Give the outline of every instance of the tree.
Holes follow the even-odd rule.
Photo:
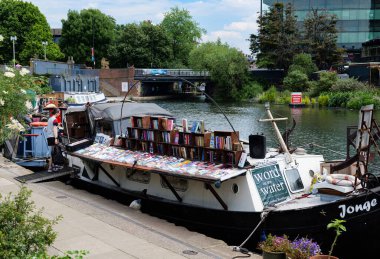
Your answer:
[[[342,51],[337,47],[337,28],[336,30],[337,16],[330,14],[324,10],[312,10],[307,16],[304,22],[304,51],[311,54],[315,62],[319,69],[327,69],[334,63],[340,60]]]
[[[43,77],[37,77],[29,75],[29,71],[24,68],[20,70],[9,69],[5,72],[0,72],[0,140],[0,144],[2,143],[12,135],[18,133],[18,129],[12,122],[12,117],[16,117],[19,115],[25,115],[27,112],[26,102],[33,101],[31,91],[38,94],[43,93],[43,89],[51,89],[50,87],[46,87],[48,81]]]
[[[62,36],[59,43],[61,49],[65,54],[67,56],[72,56],[76,63],[84,63],[90,66],[97,65],[95,66],[100,67],[100,62],[95,61],[107,56],[108,50],[115,36],[115,30],[116,26],[114,18],[111,17],[104,14],[100,11],[96,9],[84,9],[79,12],[71,10],[68,13],[67,20],[62,20]],[[92,59],[91,49],[94,48],[96,60]]]
[[[217,42],[210,42],[201,44],[191,52],[189,60],[191,68],[210,71],[212,83],[215,89],[213,94],[216,99],[225,100],[235,100],[239,98],[239,93],[245,85],[249,84],[249,79],[247,67],[248,67],[248,63],[243,53],[234,48],[229,47],[227,44],[222,44],[219,39]]]
[[[276,3],[258,19],[259,28],[258,35],[252,34],[250,37],[250,50],[254,53],[258,53],[257,58],[258,62],[257,63],[259,67],[264,67],[274,69],[274,68],[287,70],[292,61],[293,57],[299,50],[299,33],[296,25],[296,21],[291,4],[287,4],[285,9],[283,3]]]
[[[198,23],[194,21],[188,10],[183,9],[181,10],[177,7],[173,7],[175,8],[171,8],[170,12],[165,13],[164,19],[161,23],[162,28],[168,33],[173,56],[172,65],[177,67],[184,66],[188,66],[188,60],[191,50],[195,48],[198,42],[206,31],[199,27]]]
[[[294,56],[293,63],[289,68],[289,73],[296,70],[300,71],[307,75],[309,77],[310,77],[312,73],[317,71],[318,70],[317,66],[313,63],[312,58],[310,54],[302,53],[301,53]]]
[[[169,39],[167,35],[160,25],[154,25],[148,21],[144,21],[143,23],[137,24],[118,25],[116,31],[117,31],[116,38],[109,51],[111,67],[126,67],[127,64],[132,64],[138,67],[164,67],[170,56],[171,51],[169,45]]]
[[[17,61],[28,66],[30,58],[37,56],[43,57],[44,51],[42,41],[48,41],[47,56],[51,59],[58,59],[63,58],[63,54],[60,51],[58,46],[53,42],[50,28],[44,15],[40,12],[38,8],[31,3],[15,0],[0,0],[0,33],[4,38],[0,55],[0,63],[8,62],[12,63],[13,57],[13,43],[10,39],[11,36],[16,36],[15,46],[16,48],[15,57]]]

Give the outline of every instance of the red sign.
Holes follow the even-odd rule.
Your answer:
[[[300,92],[295,92],[291,94],[291,104],[301,104],[302,102],[302,93]]]

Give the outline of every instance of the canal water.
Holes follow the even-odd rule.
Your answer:
[[[276,122],[281,132],[281,133],[292,126],[292,117],[296,122],[296,126],[290,137],[291,147],[301,147],[306,149],[308,153],[323,154],[326,160],[344,159],[346,155],[346,130],[347,126],[357,126],[359,118],[359,111],[344,109],[336,109],[312,107],[304,108],[291,108],[286,105],[271,105],[271,111],[274,118],[283,117],[287,117],[288,121],[282,121]],[[259,122],[258,120],[262,118],[268,118],[264,104],[248,103],[218,103],[221,108],[231,122],[235,130],[239,131],[240,138],[248,140],[249,134],[265,134],[267,141],[267,147],[280,147],[270,122]],[[162,107],[172,112],[179,124],[183,117],[187,119],[189,124],[195,120],[203,120],[205,123],[205,128],[212,130],[231,130],[231,128],[219,109],[214,104],[200,100],[182,101],[166,100],[154,101]],[[380,165],[379,158],[375,158],[376,165]],[[379,122],[380,114],[374,116]]]

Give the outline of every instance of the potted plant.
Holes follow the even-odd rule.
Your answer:
[[[318,255],[310,257],[310,259],[338,259],[338,257],[332,256],[332,253],[337,241],[338,237],[345,231],[346,231],[346,227],[342,224],[346,222],[345,220],[335,219],[334,219],[327,225],[327,229],[334,229],[336,234],[334,240],[330,248],[329,254],[327,255]]]
[[[311,239],[305,238],[299,238],[290,243],[290,248],[287,253],[288,258],[295,259],[308,259],[313,256],[318,255],[320,254],[321,250],[319,245]]]
[[[263,259],[286,259],[286,253],[289,251],[290,247],[290,243],[289,239],[285,235],[282,237],[277,236],[269,234],[265,240],[259,243],[258,248],[263,251]]]

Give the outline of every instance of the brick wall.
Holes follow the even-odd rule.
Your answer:
[[[128,82],[129,86],[131,86],[135,83],[134,78],[134,66],[129,68],[121,69],[101,69],[99,73],[99,78],[100,90],[105,93],[106,96],[122,96],[126,93],[122,91],[122,82]],[[139,96],[140,91],[139,82],[137,86],[132,90],[129,95]]]

